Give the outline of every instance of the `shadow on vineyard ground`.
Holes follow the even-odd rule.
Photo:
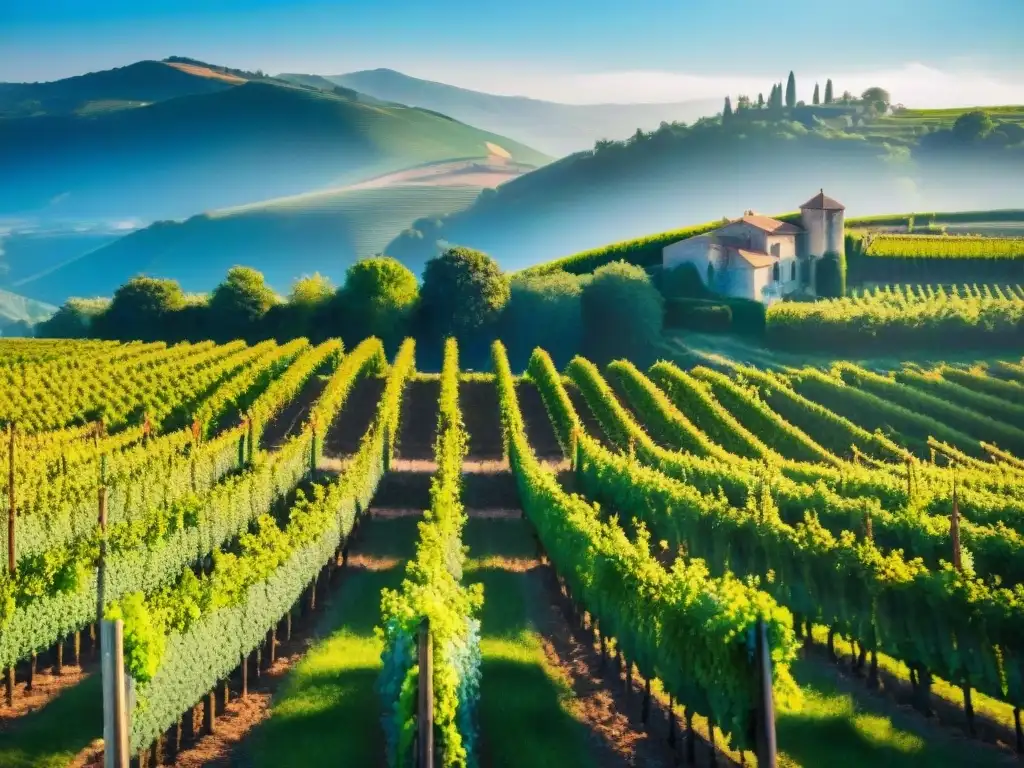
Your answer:
[[[845,767],[865,766],[988,766],[1011,765],[1017,763],[1012,754],[967,738],[933,720],[926,720],[910,708],[899,704],[884,696],[871,695],[864,688],[863,682],[852,679],[835,666],[813,654],[807,659],[799,659],[793,666],[794,675],[805,697],[801,705],[790,710],[781,705],[777,715],[777,734],[780,751],[797,764],[810,766],[823,765]]]
[[[380,619],[380,593],[383,588],[398,588],[404,574],[404,562],[413,552],[419,515],[380,515],[364,521],[349,556],[349,563],[314,634],[314,645],[289,674],[272,705],[269,719],[260,724],[234,754],[231,765],[258,766],[384,766],[384,740],[375,685],[379,673],[381,647],[373,632]]]
[[[101,698],[101,680],[98,674],[90,674],[71,686],[66,687],[43,707],[27,713],[0,726],[0,766],[7,768],[54,768],[65,765],[77,754],[99,736],[102,730],[102,711],[97,705]]]

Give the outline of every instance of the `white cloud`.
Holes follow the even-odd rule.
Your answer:
[[[702,75],[656,70],[630,70],[561,75],[506,67],[498,71],[458,69],[409,72],[417,76],[492,93],[523,96],[575,104],[665,102],[743,95],[754,97],[760,92],[767,97],[773,83],[785,78],[786,72],[774,79],[757,75]],[[942,70],[915,62],[893,69],[812,75],[797,73],[798,98],[810,101],[815,81],[823,88],[827,77],[832,77],[837,96],[845,90],[858,94],[869,86],[880,86],[890,91],[894,100],[913,107],[950,107],[972,105],[1024,104],[1024,72],[998,75],[975,69]]]

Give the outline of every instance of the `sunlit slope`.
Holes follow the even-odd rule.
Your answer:
[[[0,120],[0,167],[5,168],[5,182],[0,189],[0,213],[30,213],[38,215],[139,217],[145,219],[183,218],[200,211],[244,204],[351,182],[424,163],[491,156],[488,143],[502,147],[515,162],[537,166],[549,158],[519,143],[425,110],[368,104],[345,95],[268,82],[252,81],[214,93],[181,97],[135,109],[107,112],[84,117],[74,115]]]
[[[188,95],[218,92],[245,81],[240,78],[212,77],[194,67],[177,66],[164,62],[148,60],[113,69],[94,72],[44,83],[0,83],[0,117],[24,117],[73,113],[86,113],[133,107]]]

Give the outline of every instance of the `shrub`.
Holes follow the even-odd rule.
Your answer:
[[[510,299],[504,310],[501,321],[501,336],[507,346],[509,358],[514,370],[524,370],[533,351],[537,346],[546,349],[558,365],[564,365],[580,350],[583,334],[582,304],[581,299],[585,279],[561,271],[552,274],[530,275],[512,278]]]
[[[267,313],[277,302],[277,297],[266,283],[262,273],[252,268],[237,266],[229,270],[225,279],[214,291],[209,302],[209,317],[211,334],[215,339],[228,340],[240,338],[251,340],[260,336],[259,325]]]
[[[336,295],[331,321],[337,322],[343,336],[353,341],[374,336],[382,339],[388,348],[394,348],[407,333],[409,324],[419,299],[419,288],[414,274],[401,262],[391,257],[379,256],[360,260],[348,268],[344,286]]]
[[[42,338],[84,338],[90,336],[94,321],[106,311],[110,304],[109,299],[93,299],[69,298],[50,319],[36,325],[35,336]]]
[[[728,305],[710,300],[686,299],[674,299],[666,302],[665,323],[666,327],[712,332],[726,332],[732,330],[733,318],[732,310]]]
[[[456,247],[427,262],[421,292],[422,317],[433,338],[452,336],[460,340],[471,335],[497,320],[510,295],[509,281],[492,258],[485,253],[468,248]]]
[[[656,344],[660,339],[663,324],[664,300],[642,268],[623,262],[614,262],[597,270],[582,291],[583,346],[589,358],[602,362],[618,358],[643,360],[653,353]]]
[[[815,291],[819,297],[830,298],[837,298],[845,295],[846,281],[846,270],[845,259],[842,254],[832,253],[827,253],[819,260],[815,273]]]
[[[186,298],[179,284],[175,281],[140,276],[132,279],[117,289],[109,306],[103,313],[95,318],[95,328],[101,337],[120,340],[156,341],[164,338],[169,317],[186,305]]]

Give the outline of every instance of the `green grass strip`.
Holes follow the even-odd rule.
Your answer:
[[[253,732],[250,757],[255,768],[286,766],[356,768],[383,764],[384,738],[375,686],[381,666],[382,644],[373,630],[380,622],[381,590],[398,588],[404,575],[404,562],[413,555],[419,516],[391,518],[374,517],[363,522],[347,568],[316,631],[314,645],[290,673],[273,701],[271,717]]]
[[[481,614],[482,683],[479,713],[481,730],[480,756],[482,764],[496,768],[546,766],[570,768],[594,765],[588,750],[586,727],[574,716],[574,695],[566,678],[547,660],[538,629],[550,604],[536,571],[537,548],[524,519],[484,519],[471,517],[464,530],[464,539],[472,556],[466,564],[465,578],[468,583],[483,583],[486,598]]]

